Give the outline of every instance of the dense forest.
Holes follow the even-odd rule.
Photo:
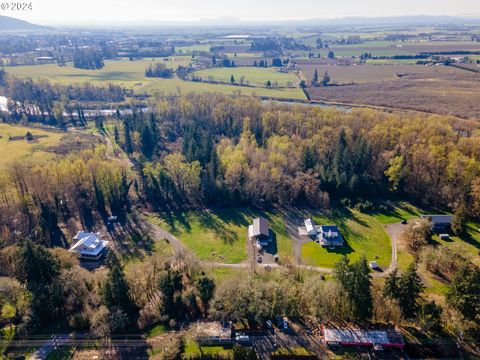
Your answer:
[[[155,204],[176,202],[180,205],[219,205],[233,202],[253,205],[307,202],[315,205],[328,206],[329,199],[344,200],[351,204],[362,203],[367,206],[379,199],[391,197],[407,198],[429,207],[448,208],[474,218],[479,217],[480,185],[480,142],[477,123],[448,117],[381,113],[369,110],[355,110],[350,113],[309,107],[268,104],[249,98],[226,98],[208,95],[183,97],[150,103],[151,113],[137,112],[124,116],[116,124],[116,140],[139,164],[145,194]],[[171,144],[181,144],[181,149],[171,154]]]

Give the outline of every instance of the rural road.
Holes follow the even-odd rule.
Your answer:
[[[400,223],[385,225],[385,229],[391,240],[392,250],[391,261],[389,267],[382,272],[374,272],[371,276],[380,277],[384,277],[391,273],[395,269],[397,268],[397,238],[403,229],[403,225]],[[151,234],[154,240],[157,241],[166,239],[172,246],[175,253],[182,253],[188,251],[181,241],[172,234],[159,226],[151,223],[150,223]],[[198,261],[205,267],[218,268],[249,269],[252,265],[247,262],[234,264],[205,261]],[[334,269],[305,265],[297,265],[300,269],[315,271],[321,273],[332,273]],[[272,268],[279,268],[283,266],[275,263],[273,264],[265,264]],[[263,264],[257,264],[257,267],[263,267]]]

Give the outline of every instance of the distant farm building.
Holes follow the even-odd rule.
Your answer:
[[[423,219],[427,219],[432,222],[431,223],[431,227],[434,232],[447,232],[450,228],[452,221],[452,216],[450,215],[421,215],[422,220]]]
[[[69,252],[76,253],[79,258],[83,260],[98,260],[105,254],[107,249],[108,241],[102,240],[97,236],[99,236],[98,232],[97,234],[81,231],[73,238],[76,242],[69,250]]]
[[[6,97],[2,96],[0,96],[0,111],[4,112],[8,111],[8,99]]]
[[[392,330],[370,330],[346,328],[323,327],[323,336],[325,344],[332,347],[347,346],[371,347],[375,350],[380,351],[389,348],[403,349],[405,345],[403,337],[398,331]]]

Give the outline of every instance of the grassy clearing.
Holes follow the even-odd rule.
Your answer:
[[[476,265],[480,266],[480,224],[476,223],[468,223],[467,225],[466,234],[461,236],[451,236],[449,240],[441,240],[437,234],[432,237],[432,241],[437,244],[451,248],[455,248],[455,250],[460,252],[464,257],[472,261]]]
[[[57,131],[49,131],[19,126],[14,126],[6,124],[0,124],[0,154],[3,154],[0,158],[0,169],[8,166],[11,162],[20,160],[34,163],[37,162],[49,160],[55,157],[55,153],[46,151],[47,148],[58,145],[63,137],[66,136],[62,133]],[[24,136],[29,131],[35,136],[41,136],[41,138],[32,141],[22,140],[9,140],[10,136]]]
[[[184,342],[184,351],[182,355],[182,359],[188,359],[193,356],[212,355],[216,355],[222,358],[231,358],[233,355],[232,349],[226,348],[222,346],[201,346],[192,338],[187,338]]]
[[[220,209],[205,211],[196,211],[168,214],[164,214],[160,217],[151,218],[148,220],[161,226],[176,236],[201,259],[205,261],[228,263],[240,263],[247,259],[247,234],[248,226],[255,217],[263,216],[269,220],[271,228],[276,234],[278,254],[282,257],[291,255],[292,251],[291,242],[288,237],[282,216],[275,212],[259,212],[244,208],[238,209]]]
[[[166,333],[168,330],[166,325],[162,324],[157,324],[148,329],[148,330],[146,334],[147,338],[155,337],[156,336]]]
[[[279,89],[256,88],[222,84],[211,84],[200,82],[183,81],[179,79],[159,79],[152,83],[151,83],[139,89],[139,93],[161,94],[170,95],[193,93],[215,93],[227,95],[237,95],[264,97],[284,99],[289,99],[306,100],[305,96],[302,90],[298,88],[285,89],[287,88]]]
[[[345,244],[342,248],[333,250],[327,249],[314,242],[310,242],[303,245],[302,250],[302,260],[305,264],[331,268],[345,255],[352,261],[356,261],[364,255],[368,261],[376,260],[379,265],[384,268],[388,267],[391,259],[391,241],[382,224],[373,216],[353,210],[347,210],[342,212],[336,211],[326,214],[322,214],[312,217],[317,224],[336,224],[339,228],[345,240]]]
[[[238,83],[243,76],[247,84],[264,87],[268,80],[273,84],[273,83],[277,82],[279,87],[297,86],[298,80],[297,76],[293,72],[286,73],[282,73],[273,68],[243,67],[236,67],[232,68],[214,68],[199,70],[192,74],[206,80],[211,77],[214,81],[230,82],[232,74]]]

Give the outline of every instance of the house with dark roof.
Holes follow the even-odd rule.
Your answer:
[[[453,217],[450,215],[433,215],[425,214],[420,216],[423,219],[427,219],[432,222],[431,223],[431,227],[432,231],[440,233],[441,232],[447,232],[450,228],[452,221]]]
[[[339,228],[335,225],[321,225],[318,234],[318,241],[320,245],[327,247],[338,247],[343,246],[344,242],[343,236],[341,234]]]

